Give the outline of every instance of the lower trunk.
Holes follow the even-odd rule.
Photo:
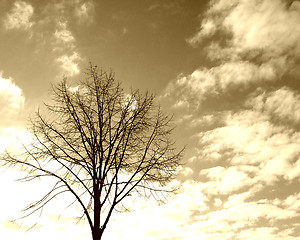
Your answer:
[[[100,240],[103,232],[101,228],[100,227],[100,208],[101,210],[100,203],[100,195],[99,190],[97,185],[94,185],[94,224],[92,233],[93,237],[93,240]]]
[[[101,228],[95,229],[97,228],[94,228],[92,233],[93,237],[93,240],[101,240],[102,234],[103,232]]]

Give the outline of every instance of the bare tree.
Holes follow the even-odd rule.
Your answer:
[[[174,144],[170,137],[173,129],[171,118],[162,112],[159,106],[155,104],[153,95],[147,94],[142,94],[138,91],[131,91],[131,94],[126,94],[112,73],[107,73],[90,64],[86,79],[80,82],[76,88],[69,88],[65,79],[52,88],[53,102],[45,105],[46,112],[42,114],[39,110],[31,121],[30,130],[34,140],[31,144],[23,145],[23,154],[13,154],[7,151],[1,158],[7,166],[21,166],[28,174],[23,180],[30,181],[37,178],[49,178],[56,179],[54,186],[39,200],[34,202],[25,209],[29,215],[41,210],[50,201],[60,194],[67,192],[71,193],[74,198],[74,203],[78,203],[82,209],[82,218],[86,218],[91,229],[93,240],[100,240],[114,210],[121,211],[126,207],[122,201],[127,197],[133,198],[137,196],[161,200],[164,193],[171,190],[164,187],[173,178],[179,165],[182,151],[176,151]]]

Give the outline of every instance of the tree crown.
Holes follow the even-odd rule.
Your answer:
[[[26,208],[30,214],[42,209],[46,203],[62,193],[67,192],[72,194],[75,202],[79,204],[83,210],[82,216],[86,216],[92,231],[94,239],[99,239],[109,220],[113,210],[127,209],[121,202],[126,197],[133,196],[151,197],[160,200],[164,193],[169,191],[164,186],[172,179],[180,163],[181,151],[177,152],[171,139],[171,134],[173,129],[172,118],[162,112],[161,108],[155,104],[155,96],[148,93],[142,94],[137,90],[133,90],[127,95],[115,79],[115,74],[104,72],[91,64],[86,73],[86,79],[82,81],[74,88],[68,87],[66,78],[52,88],[53,103],[45,104],[46,110],[46,115],[37,110],[35,117],[30,122],[30,130],[34,140],[30,145],[23,145],[23,153],[19,155],[14,155],[8,152],[2,158],[7,165],[21,165],[29,174],[23,179],[29,181],[39,177],[51,177],[57,180],[46,195]]]

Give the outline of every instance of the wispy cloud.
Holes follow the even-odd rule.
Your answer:
[[[44,53],[46,50],[48,53],[47,57],[56,64],[60,64],[58,67],[64,71],[68,76],[74,76],[80,72],[77,65],[81,58],[77,45],[77,41],[72,30],[71,25],[78,26],[78,20],[86,22],[93,18],[93,1],[73,1],[65,0],[63,1],[50,1],[35,10],[32,4],[22,1],[16,1],[11,10],[7,12],[3,19],[3,23],[6,29],[21,29],[25,30],[30,28],[30,41],[33,43],[37,43],[35,53]],[[66,71],[66,67],[70,67],[69,71]],[[84,14],[87,14],[87,19],[85,19]],[[59,75],[61,77],[61,71]]]
[[[58,26],[54,33],[54,35],[58,42],[61,43],[70,44],[74,42],[75,40],[75,39],[71,32],[67,27],[67,22],[58,22]]]
[[[74,11],[75,16],[80,24],[88,24],[93,23],[94,19],[95,11],[95,5],[94,1],[87,1],[85,2],[79,1],[78,0],[75,6]]]
[[[6,15],[3,19],[3,23],[6,29],[19,29],[26,30],[30,28],[30,27],[35,23],[31,21],[34,11],[34,9],[32,5],[26,2],[22,1],[16,1],[13,6],[11,10]]]

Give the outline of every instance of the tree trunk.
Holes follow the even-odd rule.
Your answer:
[[[102,234],[102,229],[100,228],[96,229],[94,226],[92,236],[93,236],[93,240],[101,240]]]
[[[100,201],[99,190],[97,186],[94,186],[94,223],[92,235],[93,235],[93,240],[100,240],[103,232],[101,228],[100,227],[100,212],[101,208],[100,205]]]

